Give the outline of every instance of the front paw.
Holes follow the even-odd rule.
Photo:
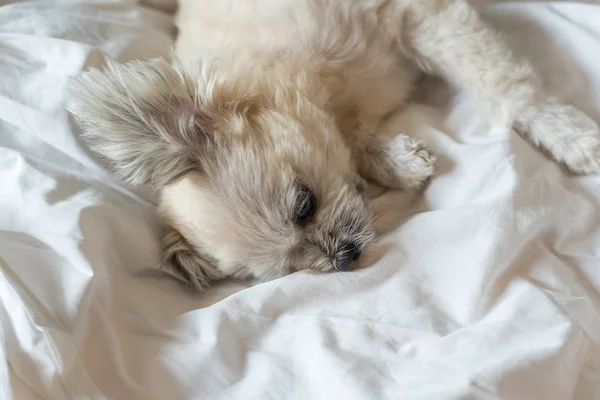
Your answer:
[[[563,163],[570,172],[580,175],[600,174],[600,131],[595,134],[599,137],[582,137],[575,139],[573,143],[569,143],[562,155]]]
[[[390,137],[377,137],[365,153],[361,164],[362,174],[383,186],[395,189],[411,189],[421,187],[427,179],[433,175],[435,158],[425,147],[422,143],[414,140],[406,135],[402,134]]]
[[[562,122],[557,126],[570,133],[565,140],[559,141],[557,147],[554,151],[558,158],[572,173],[583,175],[600,173],[600,130],[598,126],[592,119],[576,108],[569,106],[564,106],[561,111]]]
[[[582,175],[600,173],[600,129],[594,121],[581,111],[574,107],[554,102],[548,102],[540,107],[525,128],[527,134],[537,144],[549,153],[558,162],[562,164],[572,173]]]

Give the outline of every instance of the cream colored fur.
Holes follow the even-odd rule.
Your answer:
[[[85,128],[85,135],[97,152],[109,159],[120,176],[136,183],[151,182],[161,193],[161,211],[166,220],[165,264],[198,288],[228,276],[271,279],[299,269],[311,268],[322,271],[345,269],[373,239],[372,216],[360,189],[362,177],[395,189],[417,188],[432,175],[434,158],[423,146],[400,132],[381,131],[380,127],[390,114],[403,110],[422,72],[439,75],[474,96],[493,122],[515,129],[575,174],[600,172],[600,137],[598,126],[583,113],[548,96],[541,88],[528,62],[514,57],[498,34],[485,24],[465,0],[181,0],[177,23],[176,65],[155,61],[88,72],[73,84],[69,108]],[[307,224],[293,222],[303,190],[308,187],[317,200],[317,211]]]

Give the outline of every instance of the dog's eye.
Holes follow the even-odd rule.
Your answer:
[[[300,225],[304,225],[309,222],[315,213],[317,204],[315,195],[305,186],[301,185],[298,196],[296,201],[295,212],[295,223]]]
[[[366,184],[362,181],[356,185],[356,189],[360,195],[364,193],[366,189]]]

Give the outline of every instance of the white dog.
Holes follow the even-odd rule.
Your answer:
[[[149,183],[162,193],[160,208],[165,221],[164,265],[175,270],[197,288],[227,276],[271,279],[306,267],[322,271],[348,270],[373,239],[372,214],[363,195],[363,178],[397,189],[418,187],[433,174],[433,158],[422,145],[401,133],[384,135],[378,128],[389,114],[404,107],[421,72],[440,75],[475,97],[494,121],[513,128],[574,173],[583,174],[600,172],[600,135],[597,125],[577,109],[560,103],[542,92],[528,62],[514,58],[500,36],[484,23],[474,9],[464,0],[181,0],[178,19],[179,37],[176,46],[177,64],[157,60],[88,71],[72,83],[68,107],[80,123],[92,148],[111,162],[117,175],[135,184]]]

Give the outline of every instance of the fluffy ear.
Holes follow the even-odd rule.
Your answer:
[[[161,269],[179,279],[191,284],[197,290],[201,290],[207,287],[211,282],[223,279],[226,276],[216,268],[216,261],[209,256],[203,255],[190,245],[190,244],[177,230],[167,224],[163,229],[163,259]]]
[[[108,160],[117,176],[132,184],[151,183],[159,187],[190,170],[199,167],[198,162],[214,143],[214,118],[209,105],[199,92],[199,79],[187,78],[184,72],[179,71],[162,59],[143,62],[135,62],[123,65],[112,63],[102,70],[92,69],[71,81],[67,90],[67,108],[82,127],[84,139],[96,153]]]

